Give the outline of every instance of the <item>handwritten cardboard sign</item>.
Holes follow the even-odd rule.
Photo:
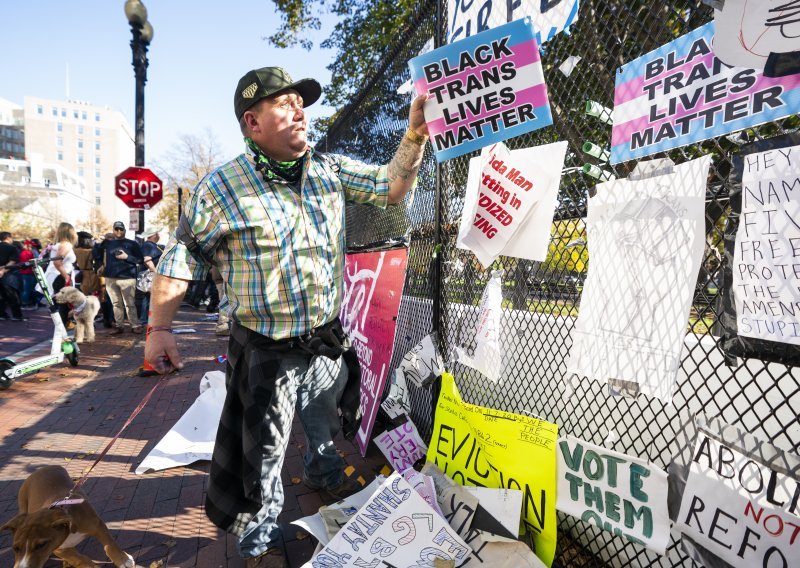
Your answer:
[[[694,446],[694,451],[676,525],[682,532],[732,566],[746,568],[757,566],[800,566],[800,507],[798,502],[800,495],[800,480],[781,469],[773,469],[753,454],[746,454],[700,431]]]
[[[344,275],[344,286],[345,290],[340,313],[343,328],[352,341],[357,353],[361,369],[361,395],[360,402],[362,421],[356,437],[362,456],[366,454],[366,450],[381,400],[392,356],[396,326],[396,321],[403,289],[407,259],[407,248],[395,250],[346,254]]]
[[[445,373],[442,377],[441,393],[438,401],[433,434],[427,460],[434,463],[456,482],[463,485],[518,489],[523,492],[522,521],[523,528],[532,532],[536,555],[548,566],[552,563],[555,551],[556,535],[555,488],[557,425],[538,419],[463,403],[451,374]]]
[[[416,92],[420,94],[431,93],[431,98],[425,103],[424,112],[436,158],[440,162],[552,124],[552,117],[536,39],[530,18],[524,18],[478,34],[411,59],[409,65]]]
[[[547,255],[553,217],[567,145],[566,141],[536,147],[510,151],[501,143],[483,149],[480,157],[470,160],[465,202],[457,242],[457,247],[472,250],[483,266],[487,267],[500,255],[544,261]]]
[[[632,541],[641,544],[663,556],[669,541],[670,525],[667,508],[668,477],[664,471],[654,467],[644,460],[618,453],[572,437],[566,437],[558,439],[558,483],[556,508],[561,511]]]
[[[799,3],[788,0],[760,0],[756,2],[745,0],[725,0],[721,7],[715,10],[714,22],[717,32],[713,47],[715,56],[729,65],[763,70],[782,56],[795,52],[800,56],[800,21],[797,17]],[[795,68],[792,72],[797,73],[800,69]]]
[[[739,229],[736,236],[732,289],[736,304],[738,335],[796,345],[800,345],[800,293],[797,284],[800,273],[800,145],[743,155],[743,171]]]
[[[399,473],[395,472],[380,487],[364,505],[311,562],[313,568],[351,567],[388,565],[393,566],[432,566],[435,559],[455,560],[455,566],[460,566],[469,557],[470,549],[458,535],[411,487]]]
[[[709,139],[795,114],[800,110],[800,73],[776,78],[765,77],[761,71],[739,67],[728,67],[714,55],[712,47],[715,43],[714,21],[703,26],[623,66],[616,76],[610,163],[615,164]]]
[[[396,428],[382,434],[375,438],[375,443],[387,459],[394,470],[401,473],[412,466],[418,460],[426,455],[427,447],[421,438],[413,422],[409,420]]]
[[[402,370],[406,380],[411,382],[418,387],[422,387],[427,385],[444,371],[444,367],[432,336],[429,335],[424,338],[405,355],[398,367]]]
[[[467,0],[448,0],[447,12],[448,16],[447,41],[450,43],[527,16],[531,17],[535,25],[537,43],[541,45],[568,27],[578,19],[579,0],[520,0],[513,2],[494,0],[471,1]]]

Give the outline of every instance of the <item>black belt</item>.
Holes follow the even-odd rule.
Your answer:
[[[298,348],[311,354],[324,356],[334,360],[338,359],[351,346],[350,342],[341,325],[340,319],[337,317],[331,321],[308,332],[299,336],[276,340],[233,322],[231,333],[231,337],[242,344],[255,343],[258,348],[282,351],[287,351]]]

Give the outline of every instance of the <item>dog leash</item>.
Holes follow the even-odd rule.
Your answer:
[[[91,472],[106,455],[116,441],[146,405],[160,385],[170,376],[165,373],[151,389],[131,414],[118,432],[109,442],[79,480],[78,480],[70,491],[66,498],[57,501],[50,505],[50,508],[80,503],[83,499],[74,499],[74,495],[87,480]]]

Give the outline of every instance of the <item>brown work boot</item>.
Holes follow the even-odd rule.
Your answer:
[[[362,486],[357,481],[345,476],[342,482],[335,486],[330,488],[326,488],[314,483],[307,479],[304,472],[303,477],[304,484],[311,489],[318,491],[322,499],[328,504],[340,501],[361,490]]]
[[[277,547],[271,549],[259,556],[245,559],[245,568],[289,568],[289,565],[286,560],[283,549]]]
[[[118,326],[114,328],[113,328],[109,335],[115,335],[122,334],[124,330],[123,329],[122,327]]]
[[[142,326],[135,326],[131,328],[131,332],[135,334],[141,334],[143,330]]]

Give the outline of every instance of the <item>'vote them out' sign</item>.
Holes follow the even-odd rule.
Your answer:
[[[467,38],[409,60],[409,65],[417,94],[431,94],[423,109],[437,160],[441,162],[552,124],[552,117],[533,26],[530,18],[524,18]]]

